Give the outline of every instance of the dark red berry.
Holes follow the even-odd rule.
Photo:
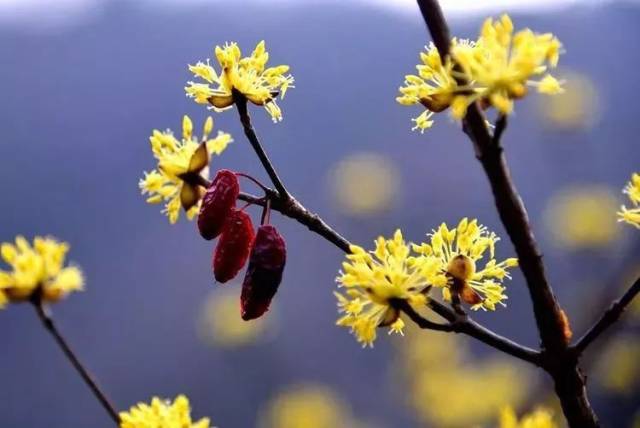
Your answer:
[[[281,281],[286,261],[286,248],[284,240],[273,225],[261,225],[258,230],[251,253],[248,268],[244,279],[241,296],[241,315],[244,320],[256,319],[263,315],[268,309],[272,299],[276,293]]]
[[[227,218],[221,235],[214,252],[213,261],[213,269],[215,278],[219,283],[224,283],[234,278],[245,264],[249,256],[254,238],[254,231],[251,219],[244,211],[232,208],[231,212]]]
[[[209,240],[216,238],[222,232],[225,222],[236,202],[240,190],[238,180],[235,173],[229,170],[223,169],[218,172],[204,195],[197,222],[200,233],[203,238]]]

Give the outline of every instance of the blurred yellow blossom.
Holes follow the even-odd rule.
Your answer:
[[[350,409],[334,391],[324,385],[308,383],[291,386],[278,394],[267,405],[260,416],[258,426],[262,428],[333,428],[338,427],[351,428],[357,425]]]
[[[196,422],[192,422],[189,400],[185,395],[180,395],[172,402],[155,397],[152,399],[151,404],[140,403],[133,407],[128,411],[120,413],[121,424],[120,428],[210,428],[210,422],[208,418],[203,418]]]
[[[550,198],[545,211],[545,222],[554,240],[561,245],[568,248],[592,248],[605,247],[615,242],[620,233],[612,213],[616,210],[617,202],[614,192],[606,187],[598,185],[580,184],[564,188],[558,191]]]
[[[393,367],[401,367],[404,374],[402,382],[403,397],[407,397],[418,418],[427,426],[455,428],[466,428],[494,420],[496,412],[505,403],[516,406],[522,405],[534,385],[531,371],[525,366],[518,365],[510,360],[499,356],[494,356],[480,360],[470,354],[468,347],[469,339],[463,336],[446,334],[433,334],[425,341],[423,331],[413,327],[407,329],[406,339],[400,342],[400,362]],[[407,395],[405,387],[409,387]]]
[[[208,167],[211,154],[220,155],[232,140],[231,135],[219,131],[215,138],[208,138],[213,129],[213,119],[209,116],[204,124],[201,142],[193,134],[193,123],[186,114],[183,118],[182,138],[178,140],[170,130],[162,131],[154,130],[150,138],[152,152],[157,161],[157,169],[144,173],[144,177],[139,182],[139,187],[143,195],[148,195],[147,202],[153,204],[165,202],[165,206],[162,212],[167,215],[171,224],[175,224],[179,217],[180,208],[184,209],[189,219],[193,219],[199,210],[199,205],[205,189],[198,184],[196,179],[198,175],[204,178],[208,178]]]
[[[420,255],[416,263],[421,266],[421,271],[429,284],[443,289],[443,296],[446,301],[452,301],[452,295],[458,295],[475,310],[482,309],[495,310],[497,304],[505,305],[503,301],[508,298],[504,293],[505,288],[501,284],[506,279],[511,279],[507,269],[518,266],[517,258],[509,258],[498,263],[495,258],[495,244],[500,240],[494,233],[489,231],[474,219],[470,221],[464,217],[455,228],[449,229],[445,223],[428,235],[429,242],[418,245],[413,244],[413,250]],[[485,253],[489,254],[481,269],[476,265],[485,257]]]
[[[195,65],[189,65],[189,70],[198,78],[206,83],[200,83],[189,81],[185,90],[188,96],[200,104],[210,104],[215,111],[222,111],[234,105],[234,90],[240,93],[255,105],[264,106],[274,122],[282,121],[282,113],[276,102],[277,97],[283,98],[288,88],[293,87],[294,78],[288,72],[290,66],[280,65],[264,69],[270,55],[265,49],[265,41],[260,41],[251,55],[243,58],[239,46],[234,42],[215,47],[215,55],[222,71],[219,76],[209,62],[199,62]]]
[[[353,216],[368,216],[376,214],[388,209],[397,201],[400,187],[400,176],[398,170],[389,158],[372,152],[362,152],[350,155],[339,161],[333,170],[330,177],[334,194],[340,207],[347,213]]]
[[[640,341],[637,336],[630,334],[626,334],[615,338],[611,343],[607,345],[599,357],[595,373],[597,381],[607,390],[616,393],[623,394],[632,393],[640,381],[640,367],[637,362],[640,361]]]
[[[556,428],[560,426],[554,420],[551,412],[543,408],[539,408],[530,413],[524,415],[519,422],[515,412],[512,407],[505,407],[500,411],[499,428]]]
[[[544,120],[546,124],[556,128],[569,130],[580,129],[589,129],[597,122],[599,114],[599,97],[596,87],[591,79],[586,75],[576,71],[570,70],[562,70],[563,78],[567,81],[563,85],[563,92],[557,96],[551,97],[538,97],[538,111],[540,115]]]
[[[563,91],[561,83],[551,75],[547,73],[548,69],[556,66],[562,46],[558,39],[550,33],[538,34],[528,29],[521,30],[514,34],[513,24],[508,15],[503,15],[496,21],[490,18],[484,21],[478,41],[452,39],[450,48],[453,61],[449,58],[443,61],[433,43],[420,55],[422,63],[417,66],[418,75],[407,75],[397,101],[404,105],[422,104],[426,110],[414,120],[415,124],[414,129],[422,132],[433,125],[432,115],[451,107],[451,115],[458,120],[463,118],[469,105],[480,100],[483,107],[492,106],[502,114],[510,114],[513,109],[513,100],[526,96],[529,87],[535,87],[538,92],[546,94],[557,94]]]
[[[426,302],[426,297],[422,293],[426,286],[416,259],[410,256],[410,246],[404,241],[401,231],[397,230],[391,240],[381,236],[375,241],[376,247],[374,251],[368,252],[361,247],[352,244],[346,261],[342,265],[342,270],[336,280],[340,287],[344,287],[346,296],[335,292],[338,302],[339,312],[343,314],[337,321],[337,325],[348,327],[363,346],[372,346],[377,336],[376,329],[381,326],[390,326],[390,332],[401,333],[404,325],[398,310],[391,306],[390,299],[403,299],[414,305],[421,306]]]
[[[198,327],[199,336],[206,342],[219,347],[231,348],[249,345],[265,338],[266,334],[273,331],[275,308],[271,308],[269,317],[262,317],[251,322],[243,321],[239,315],[240,311],[239,297],[230,284],[228,288],[213,290],[205,300],[201,310]]]
[[[81,270],[75,266],[65,266],[65,258],[70,246],[66,243],[58,241],[50,237],[35,237],[32,245],[22,236],[17,236],[14,243],[3,242],[0,246],[0,252],[3,260],[11,269],[6,271],[0,269],[0,308],[10,302],[18,302],[28,300],[38,288],[44,302],[56,302],[71,292],[83,290],[84,280]]]
[[[631,202],[633,208],[627,208],[625,205],[621,206],[621,211],[618,212],[618,217],[619,221],[628,223],[640,229],[640,173],[633,173],[631,180],[624,189],[623,192],[627,195]]]

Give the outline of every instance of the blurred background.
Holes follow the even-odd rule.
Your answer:
[[[418,241],[441,222],[455,223],[463,216],[476,217],[504,238],[497,257],[512,257],[513,250],[496,215],[487,184],[465,135],[443,115],[425,135],[409,131],[420,109],[400,106],[394,99],[405,74],[413,73],[421,48],[430,41],[414,1],[263,1],[0,0],[1,190],[0,242],[18,235],[50,234],[71,243],[70,256],[86,273],[87,290],[52,308],[62,330],[121,410],[155,395],[171,398],[182,392],[190,397],[195,417],[210,416],[217,427],[299,428],[358,427],[386,428],[494,426],[499,406],[512,403],[521,413],[541,404],[557,407],[548,378],[467,338],[410,330],[405,338],[381,336],[373,349],[362,349],[345,329],[335,327],[334,279],[344,254],[297,224],[275,215],[272,219],[287,239],[289,254],[284,280],[272,310],[259,322],[243,323],[239,316],[239,282],[215,287],[210,270],[212,244],[199,238],[194,225],[183,218],[175,227],[139,194],[137,180],[154,166],[148,140],[152,129],[180,129],[182,114],[189,113],[199,130],[208,112],[185,97],[183,87],[191,77],[186,65],[213,56],[213,45],[236,40],[247,53],[264,38],[273,64],[289,64],[297,84],[282,103],[285,121],[275,126],[264,112],[255,108],[253,119],[268,151],[292,193],[351,240],[369,248],[374,237],[402,228],[408,240]],[[566,48],[558,75],[567,81],[565,95],[519,101],[504,140],[515,182],[525,200],[555,288],[577,335],[640,273],[640,231],[615,223],[615,211],[624,200],[621,190],[633,171],[640,170],[638,106],[640,51],[640,3],[628,1],[511,1],[479,2],[450,0],[443,3],[455,35],[475,38],[484,16],[509,11],[517,26],[556,33]],[[4,336],[0,362],[0,428],[110,427],[110,420],[40,324],[31,306],[18,304],[0,312]],[[607,427],[637,427],[640,407],[640,308],[635,306],[622,329],[598,343],[585,360],[593,404]],[[497,332],[536,348],[537,335],[523,278],[518,272],[508,285],[509,307],[475,317]],[[212,164],[266,178],[233,113],[215,115],[215,129],[232,133],[236,141]]]

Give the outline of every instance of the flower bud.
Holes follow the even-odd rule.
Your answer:
[[[226,220],[234,206],[239,193],[239,184],[235,173],[231,171],[223,169],[218,172],[204,195],[197,222],[199,231],[203,238],[209,240],[216,238],[222,231]]]
[[[273,225],[261,225],[258,230],[252,249],[248,268],[244,279],[241,296],[241,315],[244,320],[249,320],[258,318],[266,312],[280,284],[286,261],[286,248],[284,240]]]
[[[224,283],[234,278],[247,261],[254,238],[254,232],[251,218],[243,211],[232,208],[231,212],[227,218],[220,238],[214,252],[213,261],[213,270],[216,281]]]

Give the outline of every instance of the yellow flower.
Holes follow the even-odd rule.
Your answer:
[[[544,408],[539,408],[528,414],[524,415],[519,422],[518,419],[512,407],[504,407],[501,411],[499,428],[556,428],[560,426],[554,422],[552,413]]]
[[[513,100],[524,97],[528,91],[527,86],[535,86],[540,93],[555,94],[562,92],[561,84],[546,71],[557,65],[562,45],[552,33],[538,34],[526,28],[514,34],[513,23],[506,13],[498,20],[486,19],[482,27],[480,36],[474,48],[463,45],[452,45],[452,55],[455,61],[462,69],[462,77],[471,83],[475,92],[467,98],[467,105],[480,98],[505,115],[513,111]],[[543,75],[541,80],[530,80]]]
[[[496,304],[505,305],[503,301],[507,299],[501,282],[506,278],[511,279],[507,269],[517,266],[517,258],[510,258],[498,263],[494,257],[495,245],[499,238],[476,221],[463,218],[456,228],[449,229],[445,223],[428,235],[430,242],[419,245],[413,245],[413,250],[422,256],[417,260],[422,272],[430,285],[443,288],[443,296],[446,301],[451,301],[453,294],[459,295],[462,300],[470,305],[473,310],[482,309],[495,310]],[[488,257],[482,269],[478,269],[477,265],[483,258],[488,250]]]
[[[479,99],[483,106],[492,106],[505,115],[513,111],[513,100],[524,97],[528,91],[528,86],[536,87],[539,93],[555,94],[563,92],[560,82],[547,72],[548,68],[556,67],[561,48],[559,40],[550,33],[538,34],[526,29],[513,34],[513,25],[508,15],[504,15],[497,21],[486,19],[477,41],[451,39],[451,57],[443,61],[434,45],[429,45],[424,52],[420,54],[422,64],[417,66],[418,75],[407,75],[397,100],[400,104],[407,105],[421,104],[427,109],[414,120],[415,124],[414,129],[422,132],[433,125],[432,115],[451,107],[451,115],[458,120],[464,118],[469,105]],[[538,80],[534,79],[543,76]]]
[[[121,428],[210,428],[210,421],[207,417],[196,422],[192,422],[190,405],[187,397],[183,395],[179,395],[173,402],[162,400],[156,397],[152,399],[151,404],[141,403],[133,407],[127,412],[120,412]]]
[[[251,55],[243,58],[239,46],[234,42],[215,47],[215,55],[221,68],[220,76],[208,62],[199,62],[195,65],[189,65],[189,70],[198,78],[206,83],[201,83],[189,81],[185,89],[187,96],[194,99],[197,104],[210,104],[215,111],[222,111],[234,105],[234,90],[240,93],[255,105],[264,106],[275,122],[282,121],[282,113],[276,102],[277,97],[283,98],[288,88],[293,87],[294,78],[288,73],[289,66],[281,65],[265,68],[270,55],[265,50],[265,41],[260,41]]]
[[[81,270],[74,266],[65,266],[65,258],[69,248],[68,244],[49,237],[35,237],[32,246],[22,235],[15,238],[15,244],[5,242],[0,245],[0,252],[3,260],[12,269],[5,271],[0,269],[0,309],[9,302],[19,302],[28,300],[36,290],[40,289],[42,301],[55,302],[61,299],[71,292],[83,290],[84,280]]]
[[[419,306],[426,302],[426,297],[422,293],[426,286],[424,278],[421,274],[420,265],[414,257],[410,257],[410,246],[404,241],[401,231],[397,230],[392,239],[377,238],[375,251],[369,252],[358,246],[352,245],[346,261],[342,266],[342,270],[336,280],[340,287],[346,288],[345,294],[335,293],[338,300],[339,312],[343,314],[336,325],[348,327],[363,346],[372,346],[376,338],[376,328],[382,326],[390,326],[390,332],[402,333],[404,324],[399,318],[399,312],[389,304],[391,299],[405,299],[411,304]]]
[[[399,88],[400,94],[396,99],[398,103],[409,106],[411,105],[420,104],[426,108],[424,112],[414,119],[415,125],[412,129],[422,132],[432,126],[433,122],[431,118],[434,113],[445,111],[456,99],[456,94],[464,93],[470,89],[468,86],[459,86],[453,74],[453,64],[449,58],[443,63],[440,55],[434,44],[430,42],[430,46],[425,46],[426,52],[421,52],[420,57],[422,64],[417,65],[418,75],[409,75],[405,76],[404,86]],[[458,41],[454,39],[451,46],[462,45],[470,49],[474,49],[476,45],[466,40]]]
[[[625,222],[634,226],[640,229],[640,173],[633,173],[631,180],[624,189],[623,193],[627,194],[632,204],[633,208],[628,208],[623,205],[620,212],[618,212],[618,221]]]
[[[170,223],[174,224],[179,219],[180,207],[184,209],[189,219],[193,219],[199,210],[199,206],[204,190],[198,183],[197,175],[207,179],[210,154],[220,155],[232,140],[231,135],[219,131],[215,138],[208,138],[213,128],[213,119],[208,117],[204,125],[201,144],[193,134],[193,125],[191,120],[186,114],[183,118],[183,130],[181,140],[177,139],[170,130],[162,131],[154,130],[150,139],[153,154],[158,163],[157,169],[144,173],[144,177],[139,182],[139,187],[143,195],[148,195],[147,202],[153,204],[165,202],[165,207],[162,212],[168,215]]]

